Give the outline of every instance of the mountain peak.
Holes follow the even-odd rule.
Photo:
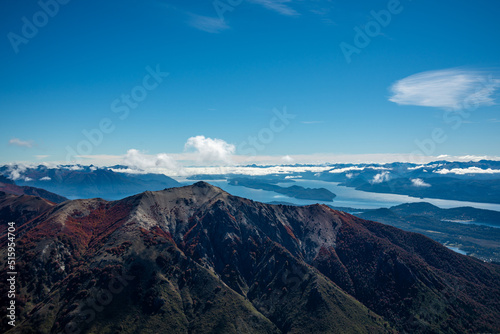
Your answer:
[[[215,187],[208,183],[204,181],[199,181],[197,182],[192,185],[193,187],[204,188],[215,188]]]
[[[205,192],[209,192],[226,193],[225,191],[218,187],[204,181],[199,181],[193,184],[186,187],[189,187],[193,189],[194,190],[195,189],[199,191]]]

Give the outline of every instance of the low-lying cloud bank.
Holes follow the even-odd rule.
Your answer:
[[[123,164],[133,169],[149,170],[154,169],[181,170],[181,166],[171,157],[166,154],[162,153],[155,155],[148,155],[141,152],[135,149],[129,149],[123,160]]]
[[[458,175],[477,174],[500,174],[500,170],[496,169],[486,168],[488,169],[482,169],[478,167],[471,167],[467,168],[464,168],[442,169],[435,172],[435,173],[440,174],[454,174]]]
[[[198,135],[187,139],[182,153],[162,153],[152,154],[132,148],[123,155],[86,155],[78,156],[78,163],[57,162],[27,163],[8,163],[4,169],[3,174],[14,180],[23,180],[23,173],[27,167],[36,167],[41,165],[50,168],[64,168],[74,170],[82,169],[82,166],[91,166],[94,170],[97,166],[109,168],[115,172],[140,174],[151,173],[183,177],[196,174],[235,174],[258,175],[311,172],[316,173],[327,171],[332,174],[344,174],[349,178],[355,177],[359,173],[369,169],[378,173],[370,180],[374,184],[388,181],[391,176],[388,172],[393,169],[390,163],[418,163],[418,165],[408,166],[408,170],[416,170],[425,168],[439,174],[489,174],[500,173],[497,169],[483,169],[476,167],[446,169],[444,161],[469,162],[476,162],[483,160],[500,161],[500,157],[490,156],[452,156],[446,155],[418,157],[418,161],[410,154],[324,154],[320,153],[304,155],[253,156],[237,154],[236,146],[221,139]],[[425,186],[417,181],[414,186]],[[434,165],[428,164],[437,161]]]

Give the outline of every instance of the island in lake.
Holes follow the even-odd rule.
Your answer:
[[[327,189],[323,188],[305,188],[301,186],[293,185],[289,187],[283,187],[276,184],[270,183],[273,181],[268,181],[258,180],[250,178],[232,178],[228,180],[228,184],[236,186],[241,186],[254,189],[259,189],[269,191],[271,191],[291,197],[299,199],[311,200],[326,201],[332,201],[337,196]]]

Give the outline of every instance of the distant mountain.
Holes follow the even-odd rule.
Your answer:
[[[500,212],[489,210],[485,210],[468,207],[463,207],[448,209],[442,209],[428,203],[409,203],[392,207],[388,209],[360,210],[354,214],[359,217],[384,223],[409,231],[421,233],[443,244],[455,247],[465,252],[469,255],[488,261],[495,261],[500,263]]]
[[[39,166],[35,168],[27,168],[22,170],[21,174],[16,181],[18,185],[39,187],[72,199],[83,198],[93,198],[98,197],[110,200],[119,199],[141,192],[148,190],[153,191],[173,187],[180,186],[180,183],[171,178],[164,175],[154,174],[132,174],[115,172],[108,168],[99,168],[92,166],[61,166],[57,168],[48,168],[44,166]],[[10,171],[8,167],[0,168],[0,172],[6,174]]]
[[[65,201],[69,199],[64,197],[48,191],[44,189],[28,186],[19,186],[13,181],[8,179],[0,174],[0,191],[10,194],[19,195],[29,195],[41,197],[54,203],[60,203]]]
[[[166,333],[396,333],[471,333],[500,331],[500,266],[458,254],[420,234],[404,232],[396,228],[364,220],[322,205],[301,206],[268,205],[233,196],[203,181],[190,186],[143,193],[113,202],[91,199],[69,201],[49,209],[33,220],[19,233],[18,246],[19,323],[7,333],[59,333],[79,331],[83,333],[156,333],[160,330]],[[0,285],[0,303],[5,306],[7,285]],[[0,308],[0,315],[5,332],[5,308]],[[1,270],[0,279],[5,282],[6,270]],[[5,257],[6,247],[1,247],[1,256]]]
[[[3,186],[10,184],[15,184],[15,182],[2,175],[0,175],[0,185]]]
[[[500,161],[483,160],[463,162],[437,161],[425,164],[404,163],[398,162],[382,164],[367,163],[359,164],[296,165],[280,166],[248,166],[248,175],[244,175],[246,168],[239,168],[234,171],[239,174],[193,175],[189,179],[200,180],[212,180],[244,178],[249,180],[245,181],[246,186],[273,191],[287,191],[291,194],[301,194],[301,191],[279,189],[277,183],[290,182],[293,178],[317,181],[338,182],[342,185],[364,191],[378,193],[387,193],[407,195],[419,198],[432,198],[465,201],[500,204]],[[269,170],[269,174],[261,175],[253,175],[256,167]],[[313,198],[319,200],[316,195],[306,194],[307,199]],[[320,197],[329,197],[323,193]]]
[[[389,193],[400,194],[423,198],[434,198],[474,202],[493,203],[500,204],[500,179],[481,180],[473,179],[473,180],[448,177],[435,177],[426,178],[416,180],[411,178],[402,178],[392,179],[379,183],[375,183],[361,179],[357,179],[345,182],[345,185],[354,187],[359,190],[380,193]]]
[[[405,163],[375,164],[349,164],[335,165],[329,170],[311,175],[301,174],[304,178],[334,182],[339,182],[343,185],[370,192],[400,194],[423,198],[435,198],[453,200],[500,204],[500,161],[492,161],[482,160],[475,162],[460,162],[438,161],[420,165]]]
[[[480,209],[469,207],[461,207],[446,209],[442,209],[429,203],[422,202],[420,203],[407,203],[392,207],[391,210],[399,214],[406,215],[411,215],[416,214],[441,220],[458,221],[464,221],[472,224],[477,223],[487,223],[492,225],[496,225],[500,227],[500,212],[491,210]]]

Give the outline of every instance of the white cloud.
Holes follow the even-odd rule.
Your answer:
[[[361,167],[357,166],[352,166],[348,167],[336,169],[333,169],[328,172],[330,173],[334,173],[334,174],[347,172],[350,171],[364,171],[365,169],[382,170],[387,170],[389,169],[385,167],[371,166],[365,166]]]
[[[191,14],[188,23],[193,27],[200,30],[210,33],[219,33],[229,28],[229,27],[224,21],[219,18],[204,16],[193,14]]]
[[[410,154],[354,154],[346,155],[318,153],[304,155],[298,154],[293,154],[294,164],[311,165],[320,168],[326,172],[332,171],[332,173],[352,172],[363,169],[359,164],[380,164],[396,162],[408,162],[420,164],[428,163],[439,160],[454,161],[474,161],[485,160],[500,161],[500,156],[446,156],[446,159],[441,159],[444,157],[430,156],[416,157]],[[179,173],[172,173],[166,168],[153,168],[148,171],[153,173],[155,169],[160,174],[166,173],[166,175],[183,175],[186,169],[179,165],[194,167],[204,167],[214,165],[205,163],[201,160],[198,152],[193,150],[193,152],[173,153],[167,153],[181,170],[177,171]],[[264,166],[279,166],[285,164],[283,161],[283,155],[264,155],[248,156],[235,154],[231,156],[231,161],[237,166],[245,166],[253,164]],[[106,167],[123,164],[125,155],[85,155],[79,156],[85,159],[85,165],[90,165]],[[23,162],[23,165],[34,167],[39,165],[43,165],[49,168],[57,168],[61,166],[69,166],[66,160],[48,161],[32,163]],[[358,165],[347,169],[340,168],[336,169],[334,164],[356,164]],[[389,168],[377,166],[371,167],[371,166],[364,169],[371,168],[377,170],[390,170]],[[66,168],[83,169],[77,163]],[[438,165],[426,165],[426,167],[433,168],[442,167]],[[16,165],[7,163],[6,166]],[[143,172],[134,169],[135,172]]]
[[[372,184],[376,184],[384,182],[389,181],[390,177],[390,175],[388,171],[385,171],[375,175],[372,181],[369,182]]]
[[[470,155],[466,155],[464,156],[459,156],[455,158],[458,161],[474,161],[476,162],[482,160],[490,160],[489,156],[480,156]]]
[[[87,164],[91,164],[101,166],[107,166],[114,165],[122,163],[123,157],[125,156],[121,155],[96,154],[98,155],[79,155],[74,157],[81,159]],[[67,164],[66,160],[65,162],[61,162],[61,164]]]
[[[430,187],[431,185],[425,182],[421,179],[419,178],[415,178],[417,179],[411,179],[412,185],[418,187]]]
[[[32,181],[33,179],[29,177],[25,177],[24,180],[26,182]]]
[[[500,173],[500,169],[493,169],[489,168],[487,169],[483,169],[476,167],[470,167],[468,168],[463,168],[443,169],[435,171],[435,173],[444,175],[449,174],[465,175],[466,174],[496,174]]]
[[[33,145],[33,141],[27,141],[21,140],[18,138],[13,138],[9,140],[9,144],[15,146],[23,147],[32,148],[34,144]]]
[[[50,177],[46,176],[39,179],[41,181],[49,181],[52,179]]]
[[[213,162],[217,162],[232,163],[232,156],[235,151],[235,146],[224,141],[225,140],[214,138],[216,139],[208,138],[201,136],[196,136],[188,139],[185,145],[185,150],[190,150],[188,149],[194,148],[196,151],[197,160],[210,163]]]
[[[365,169],[365,167],[352,166],[352,167],[341,168],[337,169],[333,169],[328,172],[331,173],[337,174],[341,173],[345,173],[344,172],[356,170],[357,171],[361,171]]]
[[[494,93],[500,85],[500,80],[493,78],[485,72],[471,70],[451,69],[446,69],[442,70],[430,71],[415,74],[400,80],[393,84],[391,90],[393,95],[388,100],[401,105],[411,105],[443,108],[450,109],[468,109],[481,106],[486,106],[495,104],[493,96]]]
[[[35,158],[40,160],[43,159],[44,159],[50,156],[51,155],[35,155]]]
[[[449,156],[445,159],[438,158],[437,156],[416,156],[409,154],[338,154],[315,153],[311,154],[293,154],[294,164],[322,165],[347,163],[352,164],[379,164],[395,162],[409,162],[421,164],[428,163],[438,160],[457,161],[468,161],[491,160],[500,161],[500,156]],[[238,165],[244,166],[249,164],[272,165],[279,165],[283,164],[283,155],[264,155],[248,156],[235,154],[231,156],[231,161]],[[102,167],[123,164],[124,155],[81,155],[80,158],[84,159],[86,165],[93,165]],[[198,152],[194,152],[171,153],[167,153],[169,157],[185,166],[208,166],[202,161],[200,161]],[[66,160],[59,161],[37,162],[34,166],[41,164],[48,166],[68,165]],[[330,166],[328,169],[334,168],[334,166]],[[81,168],[76,165],[76,168]],[[340,174],[340,169],[337,169]]]
[[[288,16],[296,16],[300,15],[298,12],[289,6],[287,4],[291,2],[291,0],[250,0],[250,2],[261,5],[261,6],[279,13],[280,14]]]
[[[291,156],[287,155],[282,157],[283,162],[287,163],[291,163],[295,161],[294,160]]]
[[[17,164],[13,165],[7,165],[8,169],[8,178],[15,181],[22,178],[23,176],[22,174],[26,171],[27,167],[27,166],[20,164]]]
[[[20,179],[21,177],[21,172],[17,170],[12,170],[10,173],[9,177],[10,179],[15,181],[16,180]]]
[[[287,166],[274,165],[270,166],[262,166],[258,167],[242,166],[228,166],[206,167],[185,167],[186,175],[207,174],[205,175],[224,174],[239,174],[256,176],[274,174],[285,174],[309,172],[317,173],[326,171],[332,167],[325,166]]]
[[[426,167],[430,167],[425,165],[424,165],[421,165],[413,167],[409,167],[406,169],[411,170],[422,169]]]
[[[166,154],[162,153],[155,155],[148,155],[141,152],[135,149],[129,149],[123,159],[123,164],[128,166],[134,169],[138,169],[148,171],[158,170],[159,169],[178,172],[181,168],[178,163],[172,158]]]

